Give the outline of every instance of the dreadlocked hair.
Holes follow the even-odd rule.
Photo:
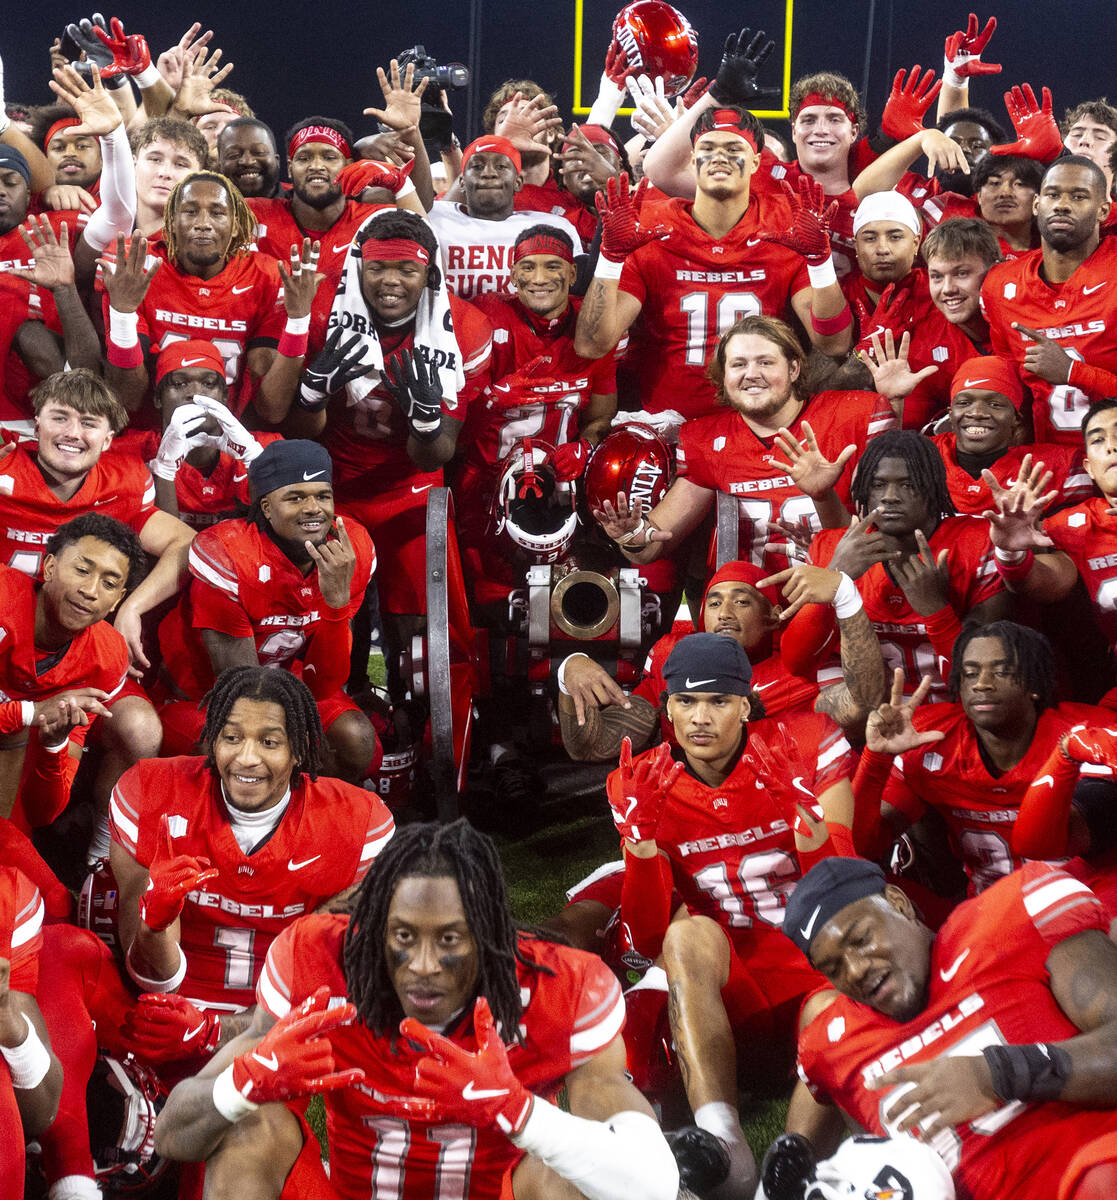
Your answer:
[[[983,625],[976,622],[967,622],[958,636],[952,649],[951,668],[947,682],[950,700],[958,700],[962,678],[964,652],[975,638],[993,638],[999,641],[1020,686],[1034,697],[1037,715],[1057,704],[1054,656],[1050,643],[1044,635],[1035,630],[1008,620],[1002,620]]]
[[[214,745],[236,702],[240,699],[276,703],[285,713],[287,739],[296,760],[290,786],[297,786],[304,771],[313,781],[321,768],[323,732],[317,706],[311,693],[303,682],[287,670],[254,666],[228,668],[218,676],[212,688],[202,701],[206,714],[200,741],[206,752],[206,764],[215,771]]]
[[[948,489],[944,462],[936,444],[915,430],[893,430],[881,434],[870,440],[857,465],[850,491],[860,516],[865,516],[870,510],[869,498],[873,478],[882,460],[886,458],[901,459],[907,467],[911,484],[928,505],[931,511],[941,518],[957,515]]]
[[[467,923],[478,951],[477,994],[485,996],[504,1041],[517,1039],[522,1007],[516,964],[549,974],[549,970],[524,955],[519,948],[516,927],[509,910],[503,874],[493,842],[462,818],[450,824],[422,823],[400,827],[377,857],[353,899],[352,913],[344,944],[344,973],[348,992],[362,1021],[378,1036],[393,1036],[404,1014],[392,981],[387,954],[387,916],[399,883],[406,877],[452,877],[457,884]]]
[[[177,263],[178,257],[177,241],[174,228],[184,189],[193,182],[214,182],[224,189],[228,197],[232,219],[232,233],[226,253],[229,258],[249,250],[255,235],[255,219],[236,185],[224,175],[214,171],[203,170],[189,173],[176,184],[166,202],[162,231],[170,260]]]

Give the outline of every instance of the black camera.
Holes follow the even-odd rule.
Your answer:
[[[470,82],[470,70],[465,64],[455,62],[441,65],[427,53],[424,45],[418,44],[396,55],[402,73],[409,64],[414,64],[413,82],[417,84],[422,78],[430,81],[422,99],[419,127],[423,140],[440,148],[448,148],[452,134],[452,118],[439,103],[437,93],[446,90],[459,90],[467,88]]]

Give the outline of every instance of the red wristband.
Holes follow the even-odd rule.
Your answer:
[[[850,327],[852,320],[852,316],[848,304],[838,315],[826,318],[816,317],[812,309],[811,316],[811,324],[814,331],[823,336],[833,335],[841,332]]]
[[[142,348],[138,342],[129,347],[120,347],[108,337],[106,343],[106,357],[110,364],[123,369],[135,368],[143,365],[144,358]]]
[[[285,329],[280,336],[277,348],[280,355],[291,358],[301,358],[305,356],[308,344],[308,333],[292,334]]]
[[[994,560],[996,569],[1001,578],[1007,582],[1020,582],[1027,578],[1032,569],[1035,559],[1034,551],[1029,549],[1021,560],[1015,563],[1006,563],[994,552]]]

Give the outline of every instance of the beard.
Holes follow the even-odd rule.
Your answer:
[[[324,210],[338,201],[342,196],[341,186],[335,182],[325,192],[312,197],[299,187],[293,187],[294,193],[299,199],[310,207],[317,210]]]

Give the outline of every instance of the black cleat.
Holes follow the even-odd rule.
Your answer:
[[[808,1182],[814,1181],[817,1160],[813,1147],[801,1134],[781,1134],[771,1145],[764,1156],[761,1168],[761,1180],[767,1200],[803,1200]]]
[[[718,1186],[726,1180],[729,1174],[730,1162],[728,1153],[721,1140],[711,1133],[695,1126],[681,1128],[664,1134],[679,1167],[681,1186],[700,1194]]]

